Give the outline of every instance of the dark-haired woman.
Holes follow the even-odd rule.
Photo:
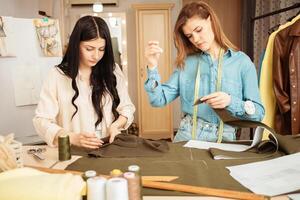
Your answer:
[[[159,56],[162,51],[157,41],[149,41],[145,54],[148,67],[148,78],[145,84],[145,88],[148,94],[151,105],[161,107],[171,102],[179,96],[181,100],[181,109],[185,116],[181,121],[178,131],[173,141],[201,140],[214,142],[231,141],[236,139],[236,129],[223,123],[213,109],[226,109],[234,116],[243,119],[260,121],[264,115],[264,108],[261,102],[258,89],[257,78],[255,67],[247,55],[237,49],[226,37],[220,25],[216,15],[209,5],[200,1],[186,4],[181,10],[175,25],[174,34],[174,39],[177,50],[177,56],[176,60],[177,68],[166,83],[161,84],[157,68]],[[199,97],[203,103],[197,106],[193,106],[194,103]]]
[[[39,103],[37,107],[33,123],[38,134],[51,146],[56,146],[58,141],[58,136],[62,134],[69,134],[71,144],[82,147],[94,149],[102,145],[103,141],[100,139],[106,136],[110,136],[110,142],[112,142],[121,129],[126,129],[133,122],[133,115],[135,108],[130,99],[128,92],[127,85],[122,72],[119,67],[114,61],[111,39],[108,27],[104,20],[98,17],[86,16],[78,20],[71,34],[68,47],[61,63],[57,66],[51,69],[49,74],[42,87]]]

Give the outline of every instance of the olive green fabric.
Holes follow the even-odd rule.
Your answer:
[[[72,154],[80,155],[84,156],[66,168],[72,170],[86,171],[87,170],[94,170],[101,174],[108,174],[113,169],[121,169],[122,171],[126,171],[129,165],[136,164],[141,167],[141,174],[143,175],[156,176],[179,176],[179,178],[172,183],[177,183],[196,186],[243,191],[250,191],[241,185],[229,175],[229,171],[225,167],[266,160],[293,153],[300,152],[300,135],[285,135],[285,136],[274,133],[275,136],[278,141],[280,151],[273,152],[269,152],[262,147],[268,147],[268,142],[263,145],[259,146],[262,149],[252,149],[251,151],[243,152],[225,152],[229,155],[235,154],[236,157],[240,157],[242,159],[224,160],[214,160],[211,155],[217,155],[224,154],[224,151],[215,149],[206,150],[194,149],[182,147],[186,142],[176,143],[168,143],[170,150],[162,155],[161,157],[156,157],[106,158],[97,158],[88,156],[88,151],[72,147]],[[152,189],[147,189],[143,188],[143,195],[193,195],[179,192]],[[255,127],[260,123],[244,121],[243,122],[237,121],[239,126],[250,125]],[[261,151],[266,150],[265,153]]]
[[[249,191],[230,176],[228,170],[224,167],[229,166],[237,165],[274,158],[281,156],[283,154],[278,152],[267,158],[246,159],[224,160],[213,160],[209,151],[204,150],[181,147],[186,143],[183,142],[179,143],[168,143],[170,150],[161,157],[149,157],[127,158],[98,158],[88,157],[86,152],[76,149],[72,149],[73,154],[82,155],[84,156],[66,168],[72,170],[86,171],[87,170],[95,170],[101,174],[108,174],[113,169],[119,169],[126,172],[128,165],[136,164],[140,166],[142,175],[161,176],[179,176],[179,178],[172,183],[177,183],[196,186],[243,191]],[[193,195],[179,192],[150,189],[143,188],[143,195]]]
[[[163,156],[165,152],[169,151],[168,143],[164,140],[153,140],[141,138],[135,135],[132,135],[123,133],[118,135],[117,135],[112,143],[109,143],[109,137],[102,139],[105,143],[99,149],[89,152],[89,155],[97,157],[105,157],[107,158],[112,157],[116,158],[117,157],[154,157]]]
[[[271,137],[270,140],[264,140],[259,143],[248,150],[247,151],[239,152],[228,151],[214,148],[210,148],[209,150],[211,154],[214,159],[248,159],[265,158],[273,156],[273,154],[277,152],[278,146],[277,148],[278,145],[275,140]],[[240,142],[231,142],[232,144],[237,143],[235,144],[240,144]]]
[[[275,156],[274,155],[274,154],[281,155],[285,155],[284,153],[280,152],[272,151],[273,149],[270,150],[270,152],[257,152],[256,150],[252,150],[244,152],[235,152],[222,150],[214,148],[210,148],[209,151],[214,159],[251,159],[253,160],[258,159],[262,159]]]
[[[211,154],[213,158],[218,158],[219,156],[223,156],[230,157],[233,159],[246,159],[265,158],[273,156],[274,152],[277,148],[272,135],[269,135],[270,139],[262,141],[256,146],[252,149],[248,151],[244,152],[236,152],[226,151],[218,149],[212,148],[209,151]],[[282,135],[274,133],[273,133],[276,138],[278,142],[280,152],[282,155],[289,154],[300,152],[300,135]]]
[[[300,134],[296,135],[285,135],[275,134],[276,137],[278,141],[279,145],[279,149],[287,154],[291,154],[295,153],[300,152]]]

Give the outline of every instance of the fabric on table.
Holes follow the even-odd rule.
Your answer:
[[[291,154],[295,153],[300,152],[300,134],[296,135],[284,135],[276,134],[276,137],[279,143],[279,149],[285,153],[287,154]]]
[[[272,156],[276,150],[276,144],[272,135],[269,135],[269,140],[264,140],[259,143],[260,144],[256,146],[252,149],[248,151],[244,152],[235,152],[222,150],[214,148],[209,149],[210,152],[213,158],[220,158],[220,156],[223,156],[230,157],[233,159],[249,159],[262,158],[266,158]],[[291,154],[295,153],[300,152],[300,135],[282,135],[275,133],[273,133],[277,140],[278,141],[279,149],[282,153],[282,155],[287,154]]]
[[[167,142],[164,140],[153,140],[141,138],[135,135],[125,134],[121,134],[117,135],[112,143],[108,143],[109,137],[104,138],[103,140],[105,143],[103,146],[96,150],[89,152],[89,156],[102,157],[154,157],[161,156],[165,153],[168,152],[169,148]]]
[[[81,151],[73,152],[78,155],[82,155],[84,156],[67,167],[67,169],[72,170],[86,171],[91,169],[96,171],[101,174],[108,174],[113,169],[119,169],[123,171],[127,171],[128,166],[134,164],[139,165],[141,169],[141,174],[147,176],[178,176],[179,178],[171,182],[176,183],[196,186],[242,191],[250,191],[240,184],[230,176],[229,172],[225,167],[234,165],[245,164],[256,161],[261,161],[282,156],[282,153],[277,152],[277,153],[267,158],[246,159],[224,160],[213,160],[210,153],[206,150],[188,148],[182,147],[186,142],[174,143],[168,142],[169,150],[160,157],[132,157],[120,158],[120,157],[96,159],[92,157],[88,157],[86,153]],[[143,195],[160,196],[174,196],[193,195],[193,194],[171,191],[143,188]]]

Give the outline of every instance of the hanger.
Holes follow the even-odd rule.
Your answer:
[[[51,16],[47,15],[48,14],[44,11],[40,11],[39,9],[38,13],[39,15],[49,18],[51,18]]]
[[[263,18],[277,14],[282,13],[280,12],[285,12],[296,8],[300,8],[300,3],[297,3],[293,5],[282,9],[280,9],[276,11],[271,12],[266,14],[263,14],[263,15],[252,18],[252,22],[253,21]]]
[[[277,30],[281,24],[278,24],[274,26],[269,29],[268,32],[269,35],[273,32]],[[287,19],[287,21],[292,21],[292,19],[293,19],[300,14],[300,9],[297,14]]]

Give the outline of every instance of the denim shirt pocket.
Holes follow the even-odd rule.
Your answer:
[[[182,82],[181,87],[182,93],[182,97],[185,101],[192,102],[194,101],[194,91],[195,85],[193,84],[195,84],[193,80],[187,79],[183,79]]]
[[[240,82],[234,80],[230,80],[226,79],[227,80],[222,80],[222,91],[228,94],[232,95],[236,97],[240,97],[241,99],[242,95],[242,83],[238,83]]]
[[[195,79],[193,79],[183,78],[181,87],[182,93],[182,98],[187,101],[190,102],[194,102],[195,84]],[[207,74],[201,74],[201,78],[199,86],[198,98],[208,94],[209,92],[209,75]]]

